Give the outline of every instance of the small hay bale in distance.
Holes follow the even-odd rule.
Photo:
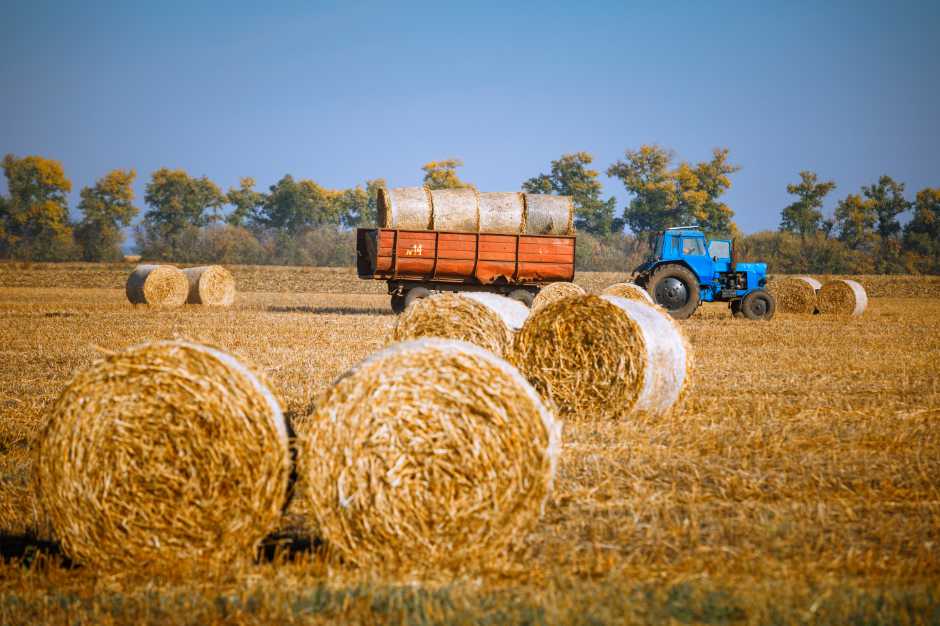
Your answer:
[[[778,310],[784,313],[811,314],[817,311],[817,291],[820,287],[820,282],[808,276],[793,276],[774,281],[770,284],[770,289],[774,296]]]
[[[538,391],[555,403],[562,418],[597,420],[626,417],[633,413],[663,414],[676,404],[689,380],[690,354],[680,328],[666,312],[642,302],[611,296],[586,295],[552,302],[532,312],[523,327],[515,336],[512,360]]]
[[[190,304],[198,304],[212,306],[230,306],[234,301],[236,291],[234,278],[228,270],[218,265],[185,268],[183,272],[188,280],[189,290],[186,302]]]
[[[461,292],[462,296],[477,301],[495,312],[512,331],[519,331],[527,318],[529,313],[529,309],[526,305],[519,301],[499,294],[488,292]]]
[[[180,341],[163,341],[139,345],[106,357],[79,371],[64,389],[41,431],[36,459],[36,477],[39,499],[66,553],[77,562],[109,570],[148,568],[169,569],[252,559],[261,540],[277,527],[287,493],[290,464],[286,424],[278,403],[266,386],[234,357],[213,348]]]
[[[582,296],[586,294],[585,290],[577,284],[568,282],[553,282],[542,288],[533,300],[531,310],[534,311],[543,306],[561,299]]]
[[[171,265],[138,265],[128,278],[126,285],[126,296],[131,303],[167,307],[175,307],[180,306],[186,302],[189,292],[189,283],[185,274],[179,269]]]
[[[819,312],[825,314],[856,316],[862,315],[867,307],[868,299],[865,289],[856,281],[848,279],[840,279],[827,282],[820,288],[817,295]]]
[[[629,282],[623,282],[621,283],[616,283],[607,287],[602,291],[602,295],[610,295],[624,298],[630,300],[637,300],[651,305],[655,304],[652,298],[648,292],[637,284]]]
[[[466,342],[425,339],[393,345],[371,356],[344,374],[320,399],[298,434],[299,479],[307,485],[307,505],[326,544],[347,563],[386,570],[471,569],[491,564],[528,533],[536,523],[552,487],[560,444],[561,423],[556,421],[537,393],[509,362]]]
[[[407,341],[424,337],[434,337],[466,341],[486,349],[500,356],[508,355],[512,345],[512,332],[497,312],[476,300],[454,293],[440,293],[414,301],[397,319],[391,336],[395,342]]]

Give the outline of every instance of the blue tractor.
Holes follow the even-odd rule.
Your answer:
[[[634,281],[648,291],[655,302],[665,308],[675,319],[685,319],[692,315],[701,302],[728,302],[734,316],[755,320],[772,318],[775,311],[775,299],[766,288],[766,263],[735,263],[733,256],[733,240],[707,240],[704,234],[695,227],[677,227],[667,229],[657,236],[648,259],[634,271]]]

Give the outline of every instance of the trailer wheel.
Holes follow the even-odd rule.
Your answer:
[[[524,289],[515,289],[508,294],[509,298],[516,300],[522,303],[528,307],[531,307],[534,298],[533,294],[529,291]]]
[[[655,302],[666,309],[674,319],[686,319],[692,315],[699,305],[699,283],[695,274],[683,265],[669,264],[657,268],[650,277],[646,288]]]
[[[773,318],[775,311],[775,300],[772,294],[765,290],[760,289],[751,292],[746,295],[741,302],[740,310],[744,317],[751,320],[769,320]]]
[[[405,297],[401,295],[391,295],[391,307],[392,311],[396,314],[401,314],[405,310],[406,306],[405,301]]]
[[[416,301],[427,297],[431,294],[428,289],[421,287],[414,287],[407,292],[404,297],[404,308],[406,308]]]

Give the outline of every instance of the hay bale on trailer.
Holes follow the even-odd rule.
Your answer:
[[[427,230],[432,228],[432,207],[430,190],[425,187],[404,187],[390,189],[380,188],[377,197],[377,211],[378,223],[381,228],[386,228],[412,230]]]
[[[602,295],[610,295],[624,298],[630,300],[640,301],[651,305],[655,304],[652,298],[647,291],[635,283],[627,282],[613,284],[602,290]]]
[[[774,281],[768,286],[774,296],[778,310],[785,313],[810,314],[816,312],[818,306],[817,301],[817,293],[822,285],[816,279],[806,276],[793,276]]]
[[[461,295],[474,300],[484,305],[497,314],[512,331],[517,331],[521,328],[528,316],[530,309],[518,300],[490,292],[462,292]]]
[[[478,232],[480,228],[480,216],[478,196],[477,191],[472,188],[461,188],[459,189],[442,189],[430,190],[432,209],[432,229],[440,231],[463,232]]]
[[[828,314],[859,316],[867,309],[868,299],[865,289],[856,281],[848,279],[840,279],[827,282],[818,290],[818,307],[820,313]]]
[[[573,233],[574,207],[571,197],[543,194],[524,194],[526,211],[525,226],[525,233],[535,235],[569,235]]]
[[[189,292],[189,283],[184,273],[173,265],[138,265],[128,278],[126,285],[126,296],[131,303],[168,307],[180,306],[186,302]]]
[[[586,294],[585,290],[575,283],[565,282],[555,282],[549,284],[540,290],[533,300],[531,308],[533,312],[541,307],[553,302],[566,298],[581,296]]]
[[[199,304],[213,306],[230,306],[234,301],[236,291],[234,278],[228,270],[218,265],[212,265],[183,269],[189,284],[189,290],[186,302],[190,304]]]
[[[441,293],[417,300],[410,305],[398,318],[392,333],[393,340],[398,342],[427,337],[434,337],[466,341],[479,346],[501,356],[508,354],[512,345],[512,332],[500,315],[489,307],[476,300],[454,293]]]
[[[666,313],[645,303],[616,297],[587,295],[553,302],[533,311],[522,329],[515,337],[512,360],[538,391],[557,405],[561,416],[595,420],[625,417],[635,412],[662,414],[675,405],[689,381],[690,354],[681,330]]]
[[[509,234],[520,234],[525,233],[525,203],[523,194],[519,192],[481,192],[479,196],[480,233]]]
[[[342,375],[323,395],[298,433],[298,468],[317,527],[329,548],[348,563],[388,570],[473,569],[499,558],[534,527],[552,487],[560,444],[561,426],[519,372],[504,360],[474,345],[457,341],[427,339],[394,345],[373,355]]]
[[[256,376],[232,356],[210,347],[179,341],[161,341],[140,345],[109,355],[76,374],[62,392],[40,433],[36,464],[38,497],[66,553],[77,562],[107,569],[171,568],[252,559],[260,541],[277,526],[286,497],[290,465],[286,424],[277,400]]]

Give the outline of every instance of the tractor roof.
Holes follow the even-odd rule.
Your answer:
[[[695,226],[680,226],[676,227],[670,227],[665,230],[674,234],[687,235],[700,236],[704,237],[704,233]]]

